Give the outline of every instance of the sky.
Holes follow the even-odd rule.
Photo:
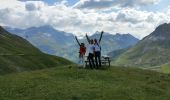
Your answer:
[[[112,34],[120,33],[125,34],[129,33],[138,38],[141,39],[151,33],[155,28],[161,24],[170,22],[170,0],[0,0],[0,26],[8,26],[13,28],[17,28],[24,29],[32,27],[37,27],[45,25],[52,25],[55,29],[66,32],[71,33],[80,37],[85,35],[87,33],[90,35],[94,34],[97,31],[102,31],[108,32]]]

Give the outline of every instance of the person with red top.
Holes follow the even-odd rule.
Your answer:
[[[86,48],[84,43],[81,43],[81,45],[77,38],[75,35],[75,38],[80,48],[79,49],[79,62],[77,62],[81,65],[79,66],[83,66],[85,69],[84,57],[86,52]]]
[[[81,43],[79,51],[79,57],[83,57],[84,56],[86,52],[86,48],[84,43]]]

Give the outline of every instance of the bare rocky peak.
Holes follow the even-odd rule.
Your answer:
[[[148,36],[143,39],[145,40],[157,41],[162,40],[170,40],[170,22],[169,24],[165,23],[165,24],[160,25],[154,30],[156,31],[154,31]]]
[[[151,33],[151,35],[159,37],[170,37],[170,22],[169,24],[165,23],[166,24],[163,24],[157,27],[154,32]]]

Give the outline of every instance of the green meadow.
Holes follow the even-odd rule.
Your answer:
[[[157,72],[139,69],[135,68],[113,67],[106,69],[95,70],[85,69],[80,69],[75,65],[70,65],[66,66],[63,66],[45,69],[35,71],[16,73],[8,74],[0,76],[0,100],[170,100],[170,75]]]

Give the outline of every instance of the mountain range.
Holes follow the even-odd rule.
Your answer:
[[[38,27],[33,27],[26,29],[19,29],[15,28],[5,27],[5,29],[12,33],[22,37],[29,41],[31,43],[42,51],[49,54],[55,55],[66,58],[72,61],[76,62],[78,58],[78,50],[79,48],[74,38],[74,35],[70,33],[62,32],[64,31],[59,31],[48,25],[44,26]],[[109,33],[105,32],[102,39],[101,43],[102,49],[102,55],[105,55],[112,51],[129,47],[135,45],[139,40],[131,35],[129,34],[122,34],[116,33],[118,34],[113,35]],[[93,39],[95,38],[99,38],[100,36],[100,32],[97,31],[94,35],[93,35],[89,37]],[[87,47],[87,41],[84,36],[84,38],[79,39],[80,42],[84,42],[86,45]]]
[[[169,64],[170,62],[170,24],[169,24],[166,23],[159,26],[149,35],[144,38],[140,41],[134,46],[130,48],[120,55],[114,62],[115,65],[124,66],[135,66],[139,67],[156,66],[161,66],[165,64]]]

